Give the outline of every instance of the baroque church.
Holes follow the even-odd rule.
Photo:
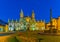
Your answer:
[[[17,19],[16,21],[12,20],[13,21],[9,20],[8,21],[8,30],[11,31],[17,30],[15,31],[20,30],[38,30],[40,29],[36,26],[39,25],[37,23],[39,22],[36,22],[35,17],[34,11],[32,11],[32,13],[31,17],[27,16],[28,17],[25,17],[23,12],[22,9],[20,13],[20,17],[19,22]],[[42,22],[42,21],[41,20],[41,22]]]

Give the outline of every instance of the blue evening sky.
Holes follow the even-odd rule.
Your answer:
[[[25,16],[28,16],[29,15],[30,17],[33,9],[35,13],[35,15],[36,20],[42,20],[40,19],[44,20],[45,19],[47,23],[50,19],[49,17],[50,15],[50,7],[52,7],[52,9],[53,17],[56,18],[59,16],[60,16],[60,0],[0,0],[0,19],[6,22],[7,22],[9,18],[10,20],[14,19],[15,20],[21,18],[19,16],[21,8],[23,11]]]

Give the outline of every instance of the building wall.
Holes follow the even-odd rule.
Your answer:
[[[5,28],[5,32],[6,32],[10,31],[8,29],[8,25],[6,23]]]
[[[3,25],[0,25],[0,32],[4,32],[4,30],[5,30]]]
[[[45,23],[42,21],[41,23],[40,21],[36,23],[36,28],[37,26],[38,30],[45,30]]]
[[[57,21],[57,19],[52,19],[52,25],[55,27],[52,29],[57,29],[57,24],[58,26]]]
[[[60,30],[60,16],[58,19],[58,30]]]

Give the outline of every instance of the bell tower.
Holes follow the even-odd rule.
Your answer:
[[[34,22],[36,22],[35,19],[35,14],[33,9],[32,11],[32,17],[31,15],[32,22],[36,23]]]
[[[36,18],[35,17],[34,10],[32,10],[32,19]]]
[[[21,8],[20,17],[21,18],[23,18],[24,14],[23,16],[23,12]]]

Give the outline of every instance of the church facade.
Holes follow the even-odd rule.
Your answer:
[[[28,17],[25,17],[23,11],[21,9],[20,15],[20,19],[18,20],[12,20],[14,19],[10,20],[8,18],[8,31],[12,31],[16,30],[14,31],[23,30],[34,30],[32,31],[37,30],[44,30],[45,28],[45,23],[46,22],[42,21],[37,22],[35,19],[35,14],[33,10],[32,13],[31,17],[27,16]]]

